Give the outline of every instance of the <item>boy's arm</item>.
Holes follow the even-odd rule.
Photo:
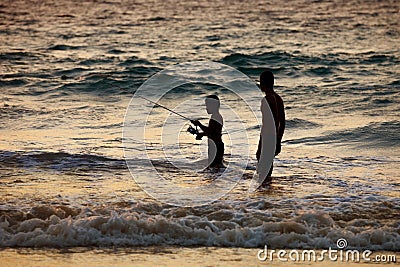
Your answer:
[[[208,133],[209,127],[205,126],[200,122],[197,120],[191,120],[191,123],[195,125],[195,126],[199,126],[201,129],[205,134],[205,135],[209,135],[206,133]]]

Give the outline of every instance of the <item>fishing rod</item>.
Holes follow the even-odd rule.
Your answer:
[[[139,97],[150,102],[151,103],[155,105],[165,109],[183,118],[187,120],[192,121],[191,119],[185,116],[170,109],[149,99],[148,99],[145,97],[138,95],[137,96]]]
[[[136,96],[139,97],[155,105],[165,109],[183,118],[187,120],[192,121],[191,119],[185,116],[170,109],[149,99],[145,97],[138,95]],[[114,86],[122,90],[124,90],[125,89],[115,84],[112,84],[112,86]]]
[[[185,119],[190,121],[192,124],[192,120],[189,118],[183,115],[168,108],[149,99],[145,97],[138,95],[136,96],[140,98],[141,98],[153,104],[171,112],[172,113],[177,115]],[[197,126],[193,127],[190,124],[187,130],[190,134],[196,135],[196,140],[201,140],[202,135],[200,135],[200,132]],[[126,90],[116,84],[109,84],[116,87],[122,90]]]
[[[189,122],[193,123],[192,120],[185,116],[166,107],[142,96],[138,95],[137,96],[153,104],[171,112],[185,119],[191,121]],[[196,140],[200,140],[202,139],[202,135],[200,135],[200,132],[196,124],[194,129],[190,124],[187,130],[190,134],[196,135]]]

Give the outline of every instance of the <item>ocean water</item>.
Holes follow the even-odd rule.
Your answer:
[[[273,248],[335,248],[338,238],[346,238],[349,248],[400,251],[400,203],[399,152],[400,26],[398,1],[277,1],[102,1],[58,1],[2,0],[0,7],[0,247],[39,247],[54,248],[77,247],[100,247],[105,248],[155,246],[260,248],[266,244]],[[255,154],[259,133],[258,124],[252,124],[246,129],[251,150],[249,155],[240,155],[230,148],[225,159],[233,165],[240,160],[249,160],[243,177],[232,177],[235,183],[231,191],[219,199],[201,206],[177,206],[161,202],[145,193],[133,179],[125,161],[122,135],[125,112],[133,95],[143,82],[165,68],[188,61],[213,61],[233,67],[255,80],[266,67],[274,71],[277,90],[285,102],[287,124],[281,154],[276,158],[272,185],[252,192],[247,189],[256,165]],[[203,156],[207,144],[184,132],[189,122],[156,107],[148,118],[148,152],[141,150],[140,139],[131,166],[131,171],[148,177],[150,186],[157,187],[154,170],[143,165],[145,158],[150,158],[158,172],[182,184],[199,185],[212,180],[205,173],[176,171],[165,158],[163,151],[175,162],[183,158],[195,160]],[[228,91],[210,84],[196,84],[176,88],[160,100],[162,104],[190,117],[207,119],[203,100],[206,95],[217,92],[226,108],[220,112],[228,118],[230,106],[239,115],[247,114],[241,102]],[[180,137],[180,150],[170,144],[161,148],[160,131],[168,114]],[[242,90],[249,99],[248,103],[259,117],[260,91]],[[240,129],[240,121],[231,120],[227,131]],[[138,107],[137,120],[143,120],[146,114]]]

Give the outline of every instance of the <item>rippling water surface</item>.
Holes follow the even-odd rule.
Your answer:
[[[5,1],[0,4],[0,189],[0,247],[136,246],[151,245],[261,247],[265,244],[279,248],[324,248],[335,245],[337,238],[347,238],[349,247],[400,251],[400,207],[399,152],[400,26],[399,1],[270,1],[121,1]],[[285,101],[287,123],[282,152],[275,160],[274,181],[270,187],[248,194],[248,182],[255,168],[255,153],[259,132],[257,125],[248,129],[252,152],[244,177],[232,191],[221,199],[200,207],[177,207],[157,202],[142,191],[130,176],[123,156],[122,127],[126,108],[134,92],[150,76],[171,65],[193,60],[211,60],[232,66],[254,79],[266,68],[272,69],[276,77],[276,90]],[[207,118],[202,98],[210,93],[218,92],[224,104],[234,106],[241,115],[241,105],[229,93],[210,85],[194,85],[193,87],[177,89],[160,102],[173,108],[186,99],[194,105],[179,106],[179,113]],[[194,158],[206,146],[188,135],[183,135],[182,151]],[[151,151],[159,171],[169,176],[171,171],[160,150]],[[149,129],[156,131],[165,113],[157,108],[150,118]],[[242,91],[251,97],[249,105],[259,112],[260,92]],[[151,175],[152,171],[141,166],[140,150],[134,164],[135,171]],[[176,117],[173,122],[181,127],[188,123]],[[177,151],[170,151],[177,161],[182,155]],[[234,163],[238,156],[233,153],[228,160]],[[203,180],[204,174],[187,178]],[[145,116],[138,109],[137,120]]]

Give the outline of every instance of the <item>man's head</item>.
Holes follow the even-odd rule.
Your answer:
[[[263,92],[267,92],[268,91],[273,90],[274,82],[274,76],[272,72],[268,70],[262,72],[260,76],[260,87]]]
[[[220,105],[220,101],[217,95],[208,95],[205,100],[207,112],[209,114],[213,114],[219,111]]]

